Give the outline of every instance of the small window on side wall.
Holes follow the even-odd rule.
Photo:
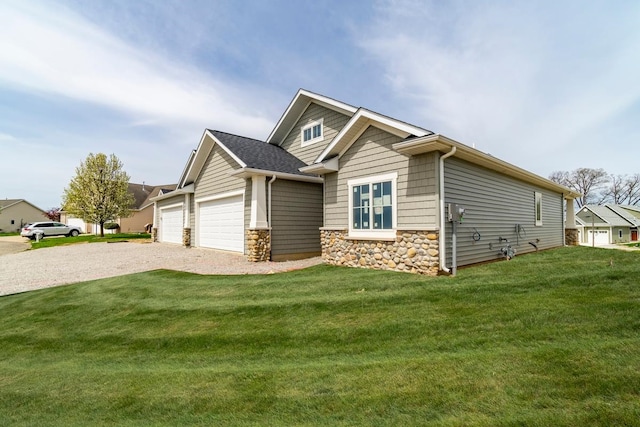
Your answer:
[[[304,146],[317,142],[323,139],[324,134],[323,131],[323,119],[309,123],[301,128],[301,145]]]
[[[542,194],[538,192],[535,192],[535,225],[537,226],[541,226],[543,225],[542,218]]]

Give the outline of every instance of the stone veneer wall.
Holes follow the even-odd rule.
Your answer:
[[[182,241],[183,246],[188,247],[192,246],[191,245],[191,228],[183,228]]]
[[[568,246],[575,246],[579,245],[579,234],[578,229],[566,228],[565,231],[565,245]]]
[[[398,231],[395,240],[387,240],[381,241],[352,239],[347,237],[348,230],[321,230],[322,255],[325,262],[334,265],[406,272],[436,276],[439,272],[439,248],[437,231]]]
[[[158,240],[158,228],[153,227],[151,231],[151,238],[152,242],[157,242]]]
[[[247,247],[248,251],[247,258],[249,262],[264,262],[270,260],[270,229],[259,229],[257,230],[247,230]]]

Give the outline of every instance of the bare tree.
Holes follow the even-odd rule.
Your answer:
[[[634,174],[626,179],[625,185],[625,189],[626,201],[629,205],[638,205],[640,202],[640,174]]]
[[[548,179],[570,188],[583,195],[575,200],[579,208],[587,204],[593,203],[598,204],[603,202],[606,196],[600,191],[605,190],[604,187],[609,181],[609,176],[603,169],[579,168],[571,172],[563,171],[557,171],[552,173]]]

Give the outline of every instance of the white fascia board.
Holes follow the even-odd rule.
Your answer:
[[[431,133],[426,130],[392,118],[385,116],[363,108],[359,108],[349,121],[334,138],[332,142],[326,147],[313,163],[321,163],[325,158],[331,154],[337,154],[340,158],[359,137],[368,126],[373,126],[400,137],[405,138],[411,135],[421,137]],[[344,141],[347,135],[356,125],[362,125],[364,128],[348,141]],[[346,145],[336,153],[334,151],[342,142]]]
[[[187,181],[194,182],[200,173],[209,154],[214,145],[207,141],[208,130],[205,129],[197,148],[193,154],[189,159],[186,172],[179,182],[178,187],[184,186]]]
[[[317,183],[323,183],[324,179],[321,177],[305,176],[294,174],[278,172],[271,171],[244,167],[246,168],[238,169],[229,175],[244,178],[249,178],[254,175],[275,176],[281,179],[306,182]]]
[[[171,198],[179,195],[190,194],[194,193],[195,189],[194,188],[194,184],[192,183],[180,189],[172,191],[168,193],[162,194],[152,198],[149,200],[155,202]]]
[[[180,178],[178,182],[177,188],[179,188],[184,185],[185,182],[193,164],[194,158],[195,158],[196,150],[192,150],[188,158]]]
[[[335,172],[339,171],[339,159],[337,156],[332,158],[321,163],[317,163],[307,166],[300,168],[299,170],[304,173],[319,174],[323,174],[328,173]]]

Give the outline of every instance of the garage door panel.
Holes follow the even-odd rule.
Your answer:
[[[588,230],[588,243],[590,244],[601,245],[605,245],[609,244],[609,231],[607,230],[595,230],[595,242],[593,242],[594,236],[594,231],[592,230]]]
[[[176,206],[176,207],[161,209],[160,214],[161,227],[160,228],[160,241],[168,243],[175,243],[182,244],[183,214],[182,206]]]
[[[242,195],[232,197],[204,202],[199,203],[199,229],[198,233],[199,241],[198,246],[240,252],[244,252],[244,207]]]

